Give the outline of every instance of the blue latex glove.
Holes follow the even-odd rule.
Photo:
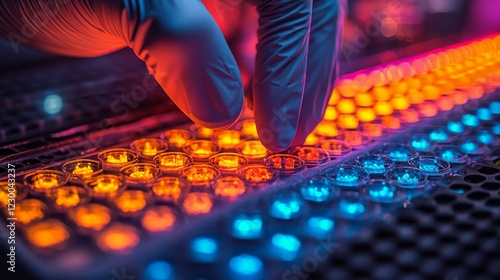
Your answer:
[[[74,0],[55,0],[51,5],[36,0],[0,1],[0,34],[10,40],[14,48],[22,44],[57,54],[86,57],[102,55],[129,46],[146,64],[164,90],[181,110],[195,122],[210,128],[227,128],[236,122],[241,113],[243,105],[243,88],[237,64],[220,30],[210,14],[199,0]],[[284,150],[293,144],[300,144],[322,118],[337,72],[338,53],[342,15],[343,0],[247,0],[255,5],[259,14],[258,40],[253,90],[253,105],[259,136],[264,145],[274,151]]]

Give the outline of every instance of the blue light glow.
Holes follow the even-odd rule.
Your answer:
[[[231,271],[237,274],[244,276],[253,276],[259,273],[263,270],[263,265],[262,261],[258,258],[254,256],[246,254],[242,254],[232,258],[229,262],[229,267]]]
[[[364,204],[362,202],[343,199],[339,203],[339,209],[341,213],[347,216],[352,217],[358,216],[361,215],[366,212],[366,208]]]
[[[394,149],[396,150],[391,150],[389,153],[389,157],[393,160],[398,162],[402,162],[410,160],[409,159],[409,155],[408,151],[400,150],[398,150]]]
[[[307,223],[312,233],[323,234],[330,232],[333,229],[334,225],[334,221],[328,218],[322,217],[311,217],[308,221]]]
[[[273,201],[269,210],[269,215],[276,218],[281,219],[291,219],[297,217],[300,213],[302,209],[303,202],[297,193],[291,193],[289,194],[280,194],[275,197]]]
[[[431,142],[426,137],[416,135],[418,136],[412,136],[411,141],[411,145],[415,150],[420,151],[427,151],[429,150],[431,146]]]
[[[395,197],[396,193],[395,190],[397,189],[393,186],[384,181],[373,184],[369,187],[368,193],[373,200],[377,202],[384,203],[392,203]]]
[[[450,121],[449,123],[448,121],[447,127],[449,131],[456,134],[460,134],[464,132],[464,128],[461,122],[455,121]]]
[[[462,119],[462,123],[467,126],[473,127],[477,127],[478,126],[480,122],[478,117],[476,115],[470,114],[464,114],[461,119]]]
[[[231,232],[234,237],[242,239],[256,239],[261,236],[262,226],[263,223],[260,215],[241,215],[233,221],[232,226]]]
[[[485,144],[490,144],[494,141],[494,137],[493,136],[489,131],[485,130],[482,130],[476,133],[476,138],[480,143]]]
[[[145,270],[146,277],[144,277],[148,280],[164,280],[173,279],[172,276],[172,267],[169,263],[162,261],[154,261],[147,266]]]
[[[500,135],[500,122],[495,122],[492,127],[492,130],[491,130],[493,134],[498,135]]]
[[[318,202],[323,202],[329,199],[332,195],[333,191],[333,187],[330,182],[329,178],[317,177],[318,178],[313,178],[307,181],[305,185],[301,187],[301,193],[304,199],[306,200]]]
[[[434,173],[438,172],[440,167],[434,164],[419,164],[419,169],[425,172]]]
[[[479,147],[477,143],[473,141],[469,140],[465,140],[460,146],[462,152],[469,154],[475,154],[479,149]]]
[[[63,103],[61,97],[58,95],[49,95],[44,99],[43,103],[44,111],[48,114],[58,114],[62,109]]]
[[[484,107],[480,108],[476,111],[476,114],[480,120],[484,121],[488,121],[492,120],[492,115],[489,109]]]
[[[282,260],[289,261],[295,259],[297,252],[302,244],[295,236],[286,234],[276,233],[272,238],[272,243],[274,247],[274,252],[276,257],[278,257]]]
[[[192,253],[192,257],[196,260],[202,262],[209,262],[213,261],[216,257],[217,251],[218,251],[218,247],[217,243],[214,239],[206,237],[199,237],[192,240],[190,244],[190,248]]]
[[[461,153],[461,152],[454,148],[444,148],[441,152],[441,153],[440,157],[444,160],[451,163],[457,163],[459,162],[461,157],[465,156],[465,155]]]
[[[499,115],[500,113],[500,101],[492,101],[489,106],[490,111],[492,114]]]
[[[373,156],[367,156],[359,158],[358,159],[358,164],[361,164],[363,168],[364,168],[371,174],[381,174],[385,172],[386,168],[386,164],[389,166],[393,164],[392,160],[386,157],[383,157],[375,155]]]
[[[448,134],[445,129],[441,128],[437,128],[437,129],[432,130],[429,136],[432,141],[439,143],[443,143],[447,141],[448,141]]]

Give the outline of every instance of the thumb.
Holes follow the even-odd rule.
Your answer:
[[[84,0],[77,1],[63,0],[54,1],[49,4],[34,0],[0,1],[0,34],[6,37],[13,46],[24,44],[49,52],[66,55],[87,57],[105,54],[129,45],[146,64],[164,90],[186,115],[199,124],[214,128],[223,128],[232,125],[240,115],[243,103],[243,88],[239,71],[235,61],[217,25],[201,2],[197,0],[177,0],[165,1],[143,0],[114,0],[106,1]]]

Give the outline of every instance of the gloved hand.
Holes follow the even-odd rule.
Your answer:
[[[102,55],[129,46],[142,59],[165,91],[182,111],[194,121],[204,126],[214,128],[227,128],[237,121],[243,106],[243,86],[237,64],[220,30],[210,14],[199,0],[55,0],[46,2],[34,0],[0,1],[0,34],[10,40],[14,48],[20,43],[56,54],[86,57]],[[274,151],[283,150],[293,144],[300,144],[322,118],[337,71],[343,0],[246,0],[256,6],[259,16],[258,38],[252,100],[259,136],[264,145]]]

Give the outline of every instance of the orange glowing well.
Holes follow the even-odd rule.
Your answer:
[[[306,146],[296,146],[298,147],[291,148],[289,152],[293,155],[297,156],[303,159],[306,163],[306,165],[311,166],[320,164],[328,161],[329,160],[329,156],[327,152],[326,151],[319,148]]]
[[[352,150],[351,146],[347,143],[343,141],[330,139],[325,139],[327,140],[321,140],[318,144],[317,142],[316,147],[318,147],[322,149],[327,151],[331,157],[336,157],[345,155],[351,152]]]
[[[334,106],[328,106],[325,111],[325,113],[323,119],[326,120],[333,121],[334,119],[335,121],[338,116],[337,110],[336,110]]]
[[[386,128],[393,129],[399,129],[401,126],[400,119],[396,117],[392,116],[386,116],[382,117],[382,123]],[[418,113],[417,116],[418,118]]]
[[[136,246],[140,241],[139,234],[136,229],[132,226],[120,223],[113,223],[108,227],[98,233],[95,240],[98,247],[103,251],[108,252],[112,251],[119,252],[124,252],[129,250]]]
[[[26,230],[26,237],[29,242],[34,246],[39,248],[50,249],[62,248],[66,244],[70,237],[70,235],[63,223],[58,220],[54,219],[50,219],[31,225]]]
[[[123,177],[121,176],[109,174],[106,174],[97,176],[91,180],[88,184],[90,188],[93,192],[94,197],[99,198],[107,198],[114,197],[118,192],[124,188]]]
[[[359,121],[355,115],[347,114],[342,114],[341,116],[340,114],[337,120],[337,125],[339,128],[346,129],[354,129],[358,127],[359,123]]]
[[[73,177],[80,178],[86,180],[88,180],[94,176],[103,172],[103,170],[100,162],[95,160],[87,159],[78,159],[76,160],[72,160],[65,163],[62,167],[63,171]]]
[[[220,148],[225,149],[233,149],[244,139],[244,135],[240,132],[236,130],[224,130],[226,131],[222,131],[214,133],[212,137],[214,141],[218,144]]]
[[[321,136],[329,137],[333,137],[337,135],[338,134],[337,123],[333,121],[322,120],[317,126],[315,130],[315,133]]]
[[[98,154],[98,158],[104,167],[118,169],[128,164],[137,162],[138,158],[134,151],[128,149],[120,148],[114,148],[105,150]]]
[[[231,199],[235,199],[236,198],[243,194],[246,190],[245,186],[243,181],[237,177],[233,176],[230,176],[218,179],[214,185],[214,193],[219,196]]]
[[[246,183],[250,184],[254,184],[269,183],[275,180],[279,175],[277,171],[271,169],[264,165],[257,164],[253,164],[240,168],[238,171],[238,177]]]
[[[27,190],[22,185],[18,183],[10,184],[6,181],[2,181],[1,183],[0,181],[0,207],[5,207],[9,204],[11,204],[15,201],[19,201],[23,199],[26,195],[27,194]]]
[[[138,212],[143,209],[144,209],[148,202],[148,201],[144,192],[137,190],[127,190],[117,196],[114,202],[116,207],[124,213],[134,213]]]
[[[351,114],[355,112],[356,110],[356,104],[354,101],[354,99],[349,99],[346,98],[339,100],[336,107],[338,112],[345,114]]]
[[[236,151],[237,151],[246,157],[250,159],[261,159],[267,156],[269,152],[263,144],[258,140],[244,140],[246,141],[242,141],[238,147],[236,147]]]
[[[92,204],[82,205],[74,208],[69,211],[68,215],[71,220],[79,227],[86,230],[99,231],[103,229],[111,221],[111,217],[110,210],[106,207],[102,205],[93,203]]]
[[[189,141],[183,148],[184,151],[196,160],[197,159],[206,159],[220,151],[218,144],[212,141],[208,140],[192,140],[194,141]]]
[[[163,201],[178,202],[179,198],[180,198],[182,193],[186,191],[186,186],[181,182],[179,178],[175,177],[159,177],[154,183],[152,187],[153,194],[159,199]]]
[[[182,204],[184,210],[187,214],[191,215],[195,215],[206,214],[210,212],[213,206],[213,200],[210,195],[206,193],[193,192],[188,194]]]
[[[122,168],[122,173],[124,174],[126,181],[128,185],[136,186],[143,185],[150,185],[159,174],[159,168],[155,164],[143,163],[138,163],[129,165]]]
[[[193,158],[187,154],[179,152],[168,152],[157,155],[154,159],[155,164],[158,165],[163,173],[172,173],[176,172],[181,169],[190,165],[193,163]]]
[[[52,201],[55,207],[63,209],[70,208],[74,207],[88,200],[87,191],[86,193],[85,189],[74,186],[65,186],[55,190],[55,191],[49,194],[49,197]]]
[[[269,167],[273,168],[278,169],[281,173],[288,174],[294,173],[299,171],[305,167],[305,161],[297,156],[285,154],[278,154],[267,157],[264,163]]]
[[[304,142],[304,145],[308,145],[308,146],[316,144],[320,137],[316,134],[316,131],[311,132],[306,138]]]
[[[53,170],[39,170],[33,172],[26,175],[24,179],[24,183],[34,191],[37,192],[47,192],[59,187],[65,184],[68,180],[68,176],[61,172]]]
[[[255,121],[253,120],[246,120],[241,122],[241,131],[245,136],[248,139],[258,139],[258,135]]]
[[[28,224],[36,220],[44,218],[47,207],[44,203],[39,200],[35,199],[25,199],[16,203],[15,216],[18,222],[22,224]]]
[[[164,138],[167,142],[169,147],[173,147],[179,149],[181,149],[187,142],[187,141],[195,139],[195,135],[191,132],[187,130],[179,129],[172,129],[174,130],[169,130],[162,134]]]
[[[179,171],[179,176],[193,186],[206,186],[211,184],[220,177],[220,171],[214,167],[209,165],[192,165],[194,166],[187,167]]]
[[[132,142],[130,147],[140,155],[147,158],[153,157],[162,152],[166,151],[167,149],[167,144],[163,141],[159,139],[153,138],[143,138]]]
[[[166,206],[154,206],[156,207],[149,208],[144,214],[141,220],[141,224],[143,228],[152,233],[168,231],[173,229],[177,220],[175,213],[170,207]]]
[[[357,148],[361,147],[365,145],[370,141],[370,137],[364,134],[357,131],[347,131],[342,133],[337,136],[337,139],[343,141],[347,143],[353,148]]]
[[[242,165],[248,164],[248,160],[243,156],[239,154],[235,153],[220,153],[213,156],[209,159],[209,163],[223,172],[228,172],[235,171]]]
[[[195,133],[201,138],[205,139],[209,139],[212,135],[214,132],[214,130],[209,128],[203,127],[196,124],[194,124],[191,128],[191,130]]]

